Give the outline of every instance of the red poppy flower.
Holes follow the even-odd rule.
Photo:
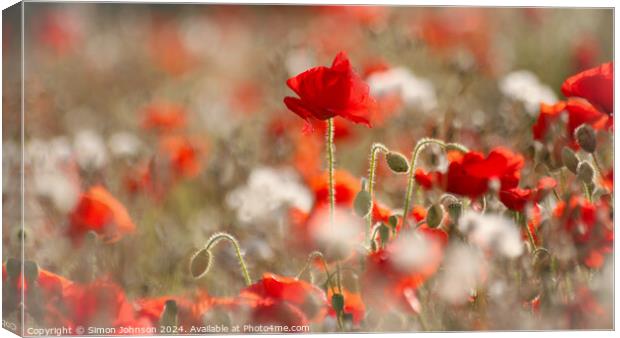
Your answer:
[[[561,90],[566,97],[580,97],[586,99],[593,105],[607,114],[613,114],[613,63],[609,62],[587,70],[570,77],[562,84]]]
[[[143,109],[143,114],[142,127],[147,130],[151,129],[162,132],[167,132],[184,128],[186,123],[186,115],[185,108],[179,105],[161,102],[162,103],[154,103],[147,106]]]
[[[154,64],[167,73],[173,76],[179,76],[191,69],[195,65],[196,61],[195,57],[187,48],[183,41],[182,37],[176,24],[171,20],[162,16],[156,16],[153,21],[148,42],[151,56]]]
[[[541,102],[540,109],[540,113],[536,122],[532,127],[533,137],[536,140],[542,140],[546,134],[549,128],[551,123],[558,118],[561,113],[565,110],[566,106],[566,102],[561,101],[553,105],[549,105]]]
[[[505,148],[497,147],[490,152],[486,158],[480,153],[471,151],[463,155],[452,154],[447,173],[435,173],[434,179],[441,188],[448,192],[472,198],[476,198],[482,195],[488,190],[489,182],[492,178],[500,180],[500,190],[505,190],[513,188],[517,186],[520,178],[520,171],[524,164],[524,158],[519,154],[514,153]]]
[[[355,198],[361,187],[360,181],[348,172],[344,170],[335,170],[334,175],[335,196],[336,204],[345,207],[351,207]],[[315,205],[329,203],[328,173],[326,172],[314,177],[310,180],[309,185],[315,196]]]
[[[167,158],[174,173],[179,177],[195,178],[200,173],[201,167],[200,154],[201,150],[198,145],[187,137],[177,136],[168,136],[160,139],[160,150]]]
[[[82,194],[75,208],[70,215],[70,224],[68,232],[75,244],[79,244],[87,232],[93,231],[103,237],[104,242],[113,243],[119,240],[125,235],[135,232],[135,226],[130,217],[125,207],[116,199],[102,186],[93,186],[87,192]]]
[[[85,285],[75,283],[68,286],[64,293],[63,302],[66,308],[67,313],[66,317],[76,326],[118,327],[135,323],[134,310],[132,305],[127,299],[124,292],[118,285],[106,280],[98,280]]]
[[[324,292],[315,286],[303,281],[293,278],[281,276],[271,273],[264,273],[262,279],[241,291],[239,298],[258,298],[252,313],[253,322],[258,323],[287,323],[292,322],[298,325],[307,325],[309,322],[321,319],[325,314],[327,307],[327,299]]]
[[[560,117],[563,112],[568,113],[568,121],[566,127],[567,137],[571,142],[571,146],[576,147],[574,139],[574,130],[583,124],[587,124],[591,126],[596,130],[607,129],[612,127],[613,123],[611,117],[601,112],[585,100],[579,99],[570,99],[565,102],[559,102],[553,105],[541,104],[541,110],[538,118],[536,122],[532,127],[534,139],[538,140],[542,140],[548,132],[550,125]]]
[[[62,56],[76,49],[81,39],[81,33],[79,29],[79,26],[76,21],[76,16],[66,11],[49,11],[44,14],[37,31],[37,37],[41,43],[52,50],[57,55]]]
[[[501,201],[508,209],[516,211],[523,212],[525,207],[529,203],[534,204],[546,196],[546,194],[556,186],[557,182],[551,177],[544,177],[539,180],[535,189],[524,188],[519,188],[517,187],[500,191],[499,196]]]
[[[308,70],[288,80],[287,84],[300,98],[285,97],[284,102],[289,109],[307,121],[306,128],[311,128],[310,119],[326,120],[333,117],[339,116],[356,123],[361,123],[370,126],[369,116],[375,108],[376,103],[370,95],[368,86],[352,69],[349,61],[345,53],[341,52],[336,56],[331,67],[320,66]]]
[[[579,260],[591,268],[599,268],[603,265],[606,255],[612,252],[613,248],[613,222],[610,216],[609,206],[605,200],[601,200],[594,204],[581,197],[572,196],[568,202],[561,201],[557,205],[553,212],[555,217],[562,222],[562,227],[572,238],[578,250],[578,256]]]
[[[432,189],[433,187],[433,175],[430,174],[426,172],[421,168],[417,168],[415,172],[414,177],[416,181],[423,189],[428,190]]]

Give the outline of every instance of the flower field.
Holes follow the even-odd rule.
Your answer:
[[[613,137],[613,13],[612,9],[189,5],[25,3],[23,51],[19,19],[3,14],[3,327],[23,335],[88,335],[370,332],[613,329],[614,230]]]

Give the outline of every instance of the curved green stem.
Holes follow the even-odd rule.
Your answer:
[[[222,240],[227,240],[234,246],[238,261],[241,268],[244,279],[247,286],[250,286],[252,283],[247,267],[241,253],[240,245],[239,244],[235,237],[227,233],[217,233],[211,236],[204,248],[205,250],[210,252],[210,249]]]
[[[597,171],[600,178],[603,179],[603,173],[602,166],[601,166],[597,155],[595,154],[597,153],[592,153],[593,162],[594,162],[596,170]]]
[[[327,155],[328,177],[329,202],[330,208],[330,226],[334,226],[335,204],[335,193],[334,170],[334,122],[332,117],[327,120],[327,129],[326,133],[327,141]]]
[[[367,225],[365,235],[367,243],[368,241],[368,237],[371,231],[372,225],[372,209],[374,205],[374,188],[375,176],[377,161],[376,157],[379,152],[387,153],[389,151],[387,147],[380,143],[373,143],[371,148],[370,157],[368,183],[368,191],[371,198],[371,212],[367,216]]]
[[[305,265],[304,266],[297,275],[295,279],[299,279],[303,274],[310,266],[315,258],[319,258],[322,264],[327,277],[327,280],[328,286],[335,294],[335,289],[331,282],[331,275],[329,271],[328,266],[323,254],[319,251],[313,251],[313,252],[309,254],[308,258]]]
[[[411,198],[413,191],[415,181],[414,177],[416,168],[417,160],[420,152],[427,146],[431,144],[436,144],[445,149],[452,149],[464,152],[468,151],[467,147],[457,143],[446,143],[442,141],[437,139],[427,138],[423,138],[417,142],[412,153],[412,157],[410,162],[410,166],[408,178],[408,183],[403,210],[403,221],[406,222],[407,216],[410,206],[411,202]]]

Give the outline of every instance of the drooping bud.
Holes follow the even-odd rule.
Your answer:
[[[398,216],[396,215],[391,215],[388,219],[388,223],[391,228],[394,229],[398,224]]]
[[[332,306],[336,313],[339,314],[343,312],[344,310],[344,297],[342,294],[334,293],[331,300]]]
[[[406,158],[403,154],[394,151],[390,151],[386,153],[385,157],[389,167],[393,172],[398,173],[407,173],[409,170],[409,164]]]
[[[384,245],[389,241],[390,231],[389,227],[386,225],[382,223],[381,224],[379,227],[379,233],[381,241],[381,244]]]
[[[427,211],[426,222],[429,227],[434,228],[435,228],[440,225],[441,221],[443,217],[443,211],[440,205],[438,204],[433,204]]]
[[[583,162],[580,162],[577,168],[577,175],[578,179],[587,184],[591,184],[593,181],[594,174],[594,170],[591,164],[586,161],[581,161]]]
[[[579,163],[579,161],[574,151],[568,147],[564,147],[563,146],[561,158],[562,156],[562,161],[565,167],[569,170],[575,174],[577,173],[577,167]]]
[[[356,214],[360,217],[365,217],[371,212],[372,204],[372,199],[369,192],[362,189],[357,195],[354,201],[354,210]]]
[[[192,257],[190,261],[190,272],[193,278],[198,279],[204,276],[209,270],[212,263],[212,255],[208,249],[202,249],[195,253]]]
[[[596,149],[597,142],[596,141],[596,134],[594,130],[591,126],[586,124],[583,124],[577,128],[574,133],[576,140],[580,147],[585,151],[589,153],[593,153]]]
[[[166,300],[164,307],[159,323],[162,326],[176,326],[178,321],[178,308],[175,300]]]

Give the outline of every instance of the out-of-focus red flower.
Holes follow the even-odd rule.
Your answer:
[[[335,194],[336,204],[343,207],[351,207],[356,195],[361,188],[360,181],[348,172],[344,170],[335,170],[334,175]],[[309,185],[315,196],[315,205],[325,204],[329,204],[329,177],[327,171],[321,174],[316,176],[310,180]]]
[[[524,164],[524,159],[522,156],[502,147],[497,147],[490,151],[486,158],[479,152],[471,151],[465,154],[453,153],[449,156],[450,162],[447,173],[435,172],[431,181],[436,183],[439,187],[445,191],[456,194],[469,197],[473,199],[482,195],[488,190],[490,180],[494,179],[498,179],[500,183],[500,190],[505,190],[513,188],[518,185],[520,178],[520,171]]]
[[[611,218],[609,205],[605,200],[601,200],[593,204],[582,197],[572,196],[567,203],[563,201],[559,202],[553,212],[554,216],[561,222],[563,228],[572,238],[578,250],[578,259],[590,268],[599,268],[603,265],[606,255],[613,251],[613,222]]]
[[[591,327],[592,319],[606,317],[610,316],[598,302],[595,296],[587,286],[583,285],[580,285],[576,287],[574,298],[566,301],[566,313],[565,313],[567,321],[570,325],[571,329],[585,329]]]
[[[467,50],[473,57],[478,65],[485,70],[491,70],[490,48],[491,44],[491,22],[484,10],[468,9],[442,9],[430,13],[426,13],[422,19],[415,23],[414,28],[419,37],[423,39],[430,47],[432,50],[441,55],[450,55],[460,48]]]
[[[422,285],[426,280],[436,273],[443,258],[444,239],[442,235],[437,232],[444,232],[439,229],[429,229],[421,230],[415,231],[427,245],[424,245],[426,253],[419,252],[427,258],[424,264],[420,265],[405,267],[394,259],[395,255],[401,254],[402,247],[398,246],[393,242],[389,243],[385,249],[381,249],[370,254],[366,260],[366,269],[362,276],[362,296],[365,304],[374,310],[381,312],[396,309],[416,313],[420,312],[420,305],[416,296],[416,289]]]
[[[168,132],[184,128],[187,121],[185,108],[179,105],[171,103],[161,102],[151,104],[143,108],[143,113],[142,128],[149,130],[153,130],[161,132]]]
[[[136,311],[137,318],[147,318],[151,323],[156,324],[160,321],[162,315],[167,301],[171,300],[176,303],[178,311],[178,324],[191,326],[194,325],[200,326],[204,324],[203,315],[215,304],[215,299],[211,297],[205,292],[200,290],[194,295],[185,297],[181,296],[165,296],[154,298],[144,298],[135,301]]]
[[[165,136],[160,141],[160,152],[168,159],[171,168],[175,174],[179,177],[194,178],[199,174],[202,166],[200,156],[202,148],[195,141],[183,136]]]
[[[585,99],[598,109],[607,114],[613,114],[613,63],[611,62],[587,70],[570,77],[562,84],[561,90],[566,97],[579,97]]]
[[[148,41],[153,62],[161,69],[172,76],[178,76],[184,74],[193,67],[196,61],[194,57],[187,48],[184,43],[179,32],[178,28],[174,22],[163,17],[154,17],[151,29],[151,33]]]
[[[125,207],[102,186],[97,185],[92,187],[86,192],[82,194],[76,206],[70,215],[70,224],[68,233],[74,243],[79,244],[87,232],[92,231],[102,236],[104,242],[109,243],[113,243],[121,239],[123,236],[134,232],[136,228],[129,215]]]
[[[421,168],[417,168],[415,172],[414,177],[416,181],[420,186],[426,190],[429,190],[433,188],[433,175],[430,174],[426,172]]]
[[[63,303],[66,309],[66,317],[71,323],[73,327],[82,326],[111,327],[118,327],[126,325],[136,326],[136,321],[134,315],[134,310],[132,305],[127,299],[121,287],[107,280],[101,279],[88,284],[79,284],[75,283],[68,286],[65,290],[63,298]]]
[[[247,115],[250,114],[260,108],[262,96],[262,90],[260,86],[256,83],[252,81],[243,81],[235,86],[232,91],[230,98],[230,103],[233,109]]]
[[[550,124],[558,118],[561,113],[565,110],[566,106],[566,102],[561,101],[553,105],[549,105],[541,102],[540,109],[540,113],[536,122],[532,127],[533,137],[536,140],[542,140],[550,127]]]
[[[566,112],[568,116],[568,121],[566,125],[566,135],[572,147],[578,146],[574,140],[574,130],[582,124],[587,124],[591,126],[596,130],[612,128],[613,122],[611,117],[602,113],[588,102],[582,99],[574,98],[566,101],[561,101],[553,105],[547,105],[542,102],[540,113],[536,122],[532,127],[533,135],[535,140],[543,140],[549,129],[552,123],[559,119],[562,113]]]
[[[58,10],[60,11],[49,11],[43,15],[39,26],[37,30],[37,35],[38,39],[41,43],[49,48],[55,53],[60,56],[75,50],[82,35],[76,22],[76,17],[67,12]]]
[[[369,60],[365,63],[364,68],[362,74],[363,78],[367,79],[370,75],[377,73],[380,73],[386,71],[390,69],[390,66],[385,60],[381,59],[372,59],[374,60]]]
[[[259,324],[285,324],[306,325],[310,322],[321,319],[325,316],[327,308],[327,300],[324,292],[313,285],[303,281],[293,278],[281,276],[271,273],[264,273],[262,279],[241,291],[239,298],[252,299],[258,297],[258,301],[254,305],[251,316],[253,323]]]
[[[366,307],[359,293],[354,293],[348,290],[342,289],[342,294],[344,298],[344,306],[343,311],[345,315],[347,314],[351,316],[354,325],[359,325],[364,318],[366,313]],[[336,312],[330,302],[328,315],[332,316],[336,316]],[[328,299],[331,299],[334,293],[333,293],[332,289],[328,289]]]
[[[522,212],[528,203],[536,203],[546,196],[548,192],[555,188],[557,183],[552,177],[543,177],[537,182],[537,187],[533,189],[527,188],[521,188],[517,187],[500,191],[499,196],[502,203],[510,210]]]
[[[583,71],[595,67],[596,64],[601,54],[600,42],[594,35],[588,34],[580,37],[575,44],[572,49],[572,60],[576,71]]]
[[[308,70],[288,80],[287,84],[300,98],[285,97],[284,102],[289,109],[308,122],[305,127],[311,128],[310,119],[325,120],[337,116],[341,117],[356,123],[362,123],[370,126],[369,116],[375,108],[376,102],[370,95],[368,86],[353,70],[345,53],[341,52],[336,56],[331,67],[320,66]]]

